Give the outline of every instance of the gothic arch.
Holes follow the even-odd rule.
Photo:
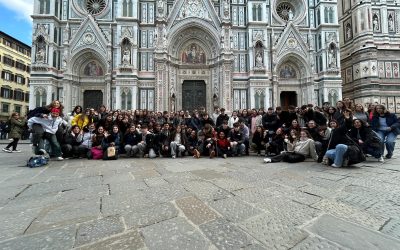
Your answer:
[[[169,44],[170,44],[168,52],[175,57],[176,57],[181,49],[183,43],[190,39],[195,39],[201,41],[205,48],[208,48],[209,52],[212,57],[216,57],[219,53],[220,45],[220,30],[218,30],[214,27],[208,22],[201,19],[191,17],[193,18],[187,18],[175,25],[170,28],[167,39]]]

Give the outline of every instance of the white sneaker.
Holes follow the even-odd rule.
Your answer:
[[[334,164],[332,164],[331,167],[338,168],[340,167]]]
[[[273,161],[269,158],[265,158],[263,161],[266,163],[270,163]]]
[[[384,163],[384,159],[382,155],[378,160],[379,162]]]
[[[174,159],[177,157],[174,155],[171,157]]]
[[[10,153],[13,152],[11,150],[7,148],[3,148],[2,151]]]
[[[13,150],[12,153],[20,153],[22,151],[20,150]]]
[[[60,156],[61,157],[57,157],[57,161],[63,161],[64,159],[64,158]]]

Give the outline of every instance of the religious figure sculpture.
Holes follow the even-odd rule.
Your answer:
[[[126,47],[123,53],[123,56],[122,61],[124,65],[129,65],[130,63],[130,50],[127,48]]]
[[[164,8],[165,4],[164,1],[166,0],[158,0],[157,3],[157,16],[159,17],[163,17],[164,15]]]
[[[393,31],[394,29],[394,23],[393,19],[391,15],[389,15],[388,22],[388,27],[390,31]]]
[[[380,30],[379,25],[379,21],[377,16],[374,16],[373,21],[373,30],[375,31],[379,31]]]
[[[223,13],[225,18],[229,18],[230,8],[228,0],[224,0],[223,7]]]
[[[330,68],[335,68],[336,66],[336,59],[335,50],[333,47],[329,49],[328,54],[328,64]]]
[[[36,62],[39,63],[44,63],[45,55],[45,53],[43,49],[41,48],[39,48],[36,54]]]
[[[262,54],[259,50],[259,52],[257,52],[256,57],[256,65],[254,65],[258,68],[262,68],[263,66],[263,61]]]
[[[291,21],[293,20],[294,14],[293,16],[293,11],[290,9],[289,8],[288,15],[288,20]]]

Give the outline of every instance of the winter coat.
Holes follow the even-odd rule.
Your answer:
[[[21,139],[21,137],[24,131],[26,123],[26,120],[24,119],[19,119],[11,118],[11,126],[9,136],[9,138],[14,138]]]
[[[386,120],[387,126],[391,128],[392,129],[391,132],[392,132],[396,135],[400,134],[400,122],[395,114],[387,112],[387,113],[384,114],[384,117],[386,117]],[[379,123],[379,117],[378,115],[374,115],[371,122],[371,126],[374,131],[378,131],[379,129],[380,124]]]

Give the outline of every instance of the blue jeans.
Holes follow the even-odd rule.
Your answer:
[[[343,157],[346,152],[348,148],[348,146],[344,144],[339,144],[337,145],[336,145],[335,149],[331,149],[326,152],[325,155],[328,158],[333,161],[336,166],[341,167],[342,167],[343,163]]]
[[[391,156],[393,155],[394,147],[395,147],[395,143],[397,136],[391,131],[377,131],[377,133],[381,139],[384,144],[381,149],[381,155],[385,154],[384,153],[384,146],[386,146],[387,154]]]
[[[62,155],[62,153],[60,145],[55,134],[52,134],[45,132],[43,136],[43,138],[48,140],[50,144],[51,148],[51,151],[53,155],[57,157],[61,157]]]

